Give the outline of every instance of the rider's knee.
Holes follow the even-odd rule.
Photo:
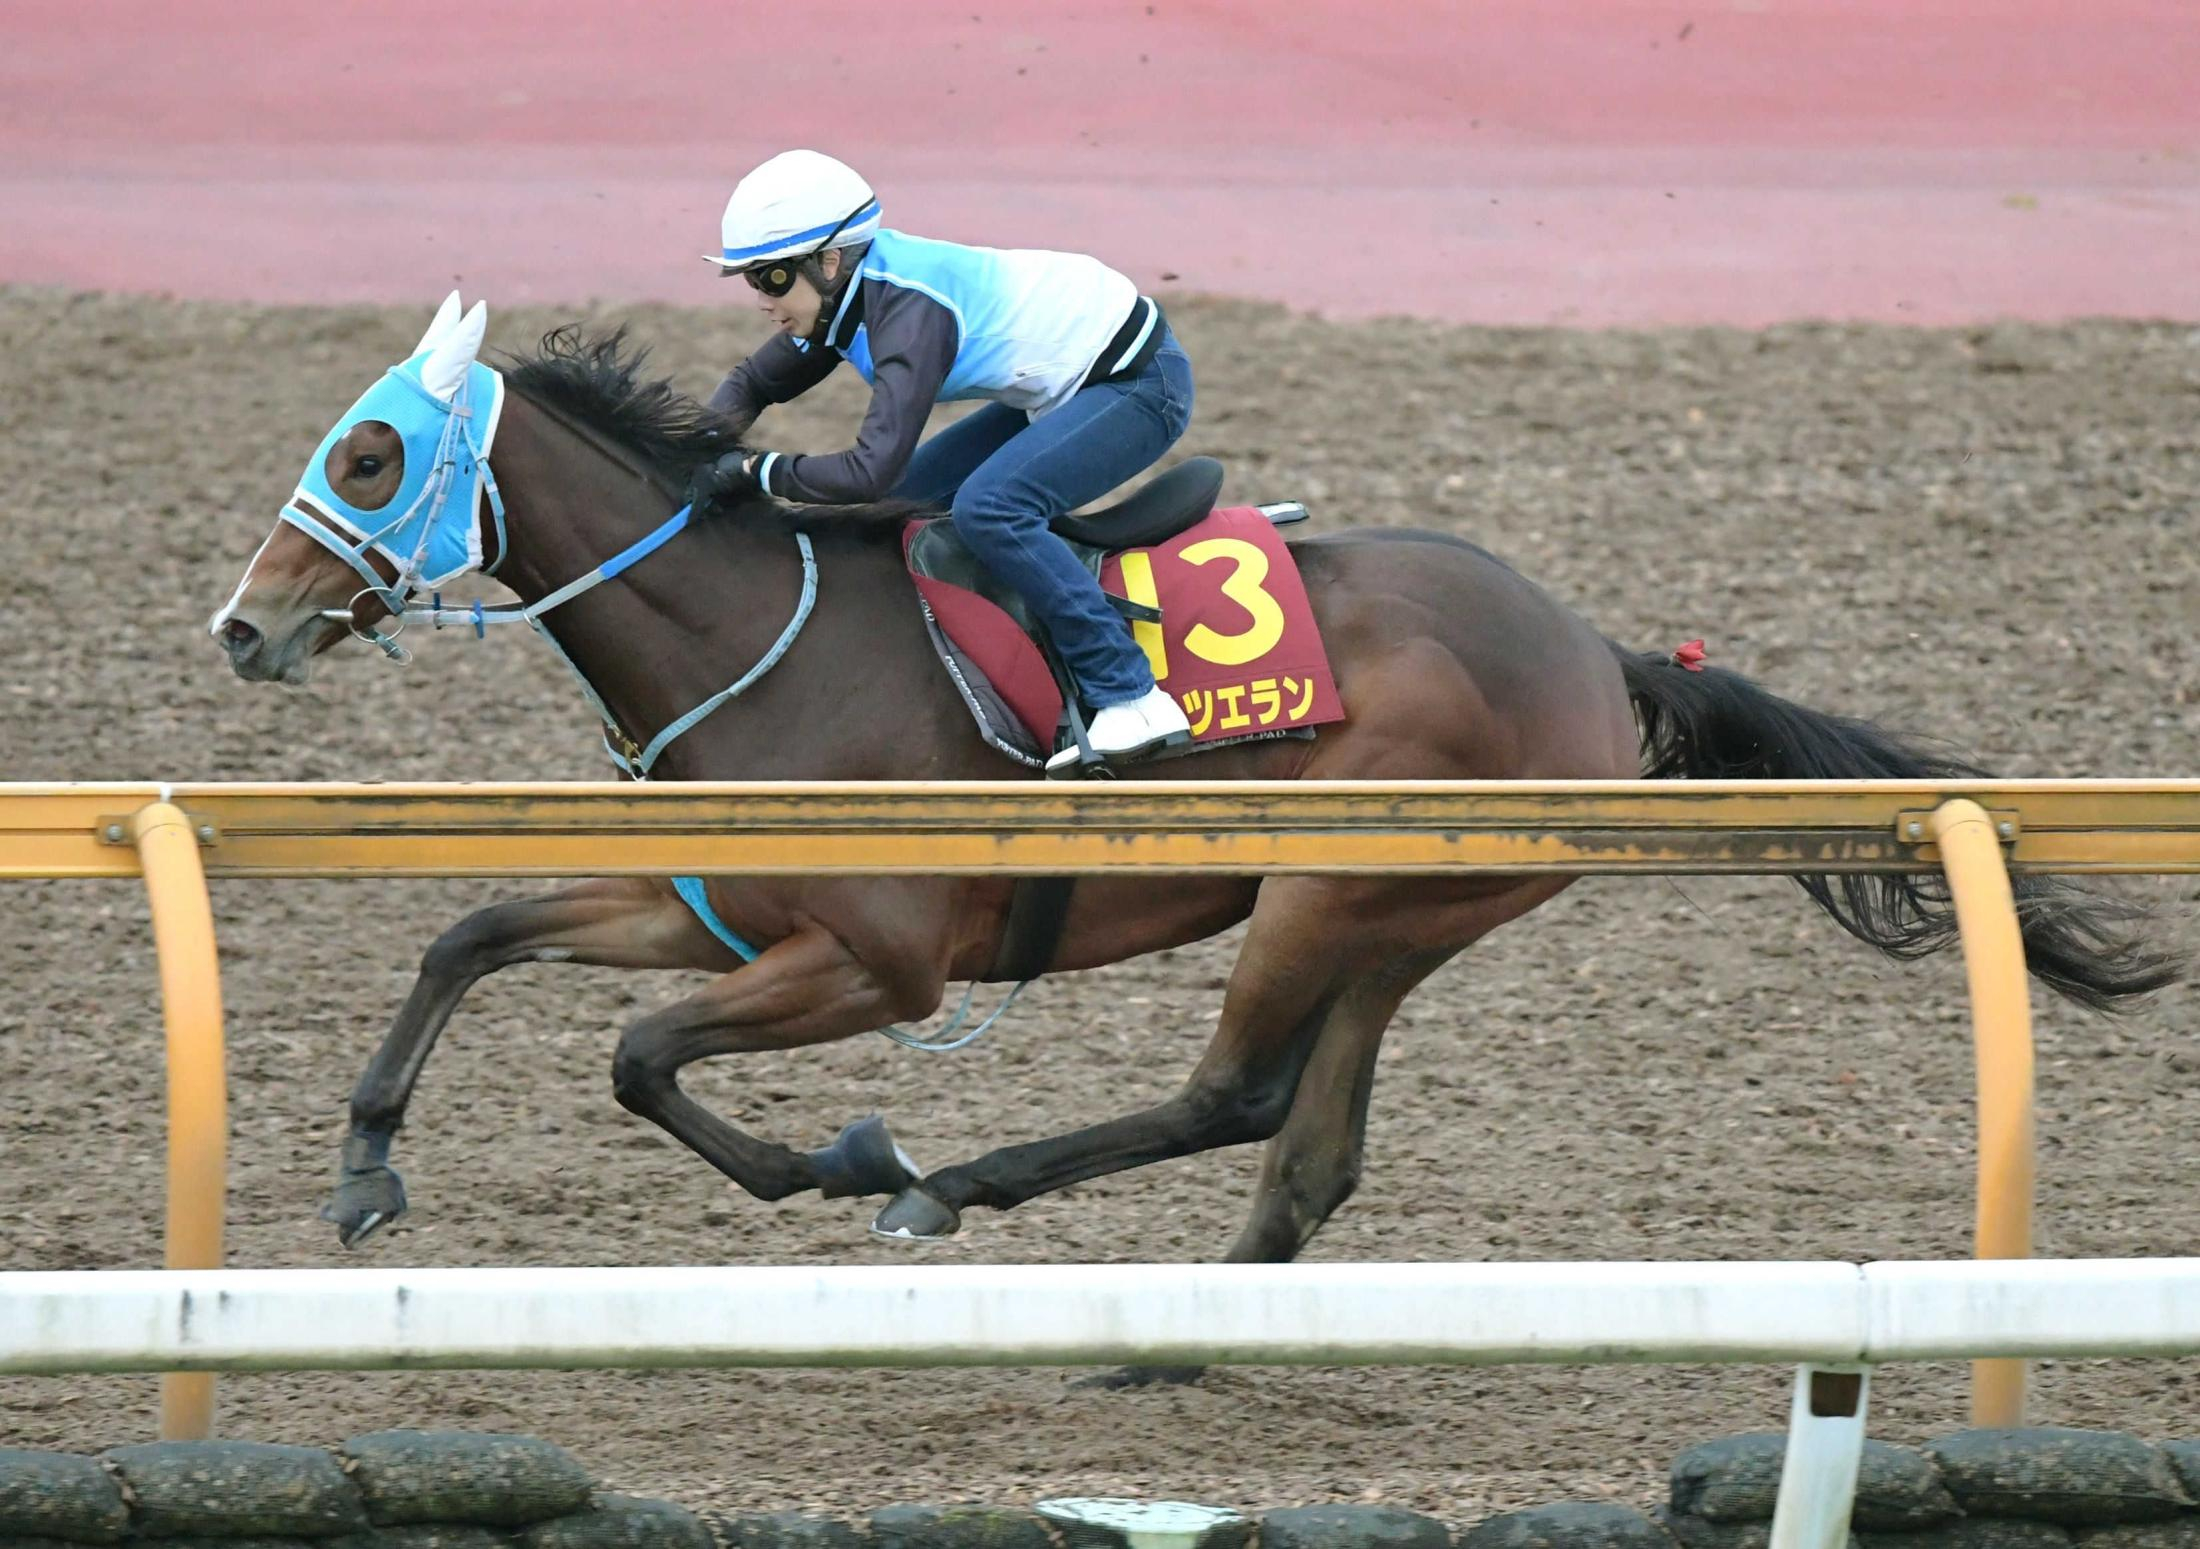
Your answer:
[[[973,551],[981,553],[1001,540],[1023,513],[1018,501],[996,481],[973,479],[956,492],[949,512],[956,531]]]

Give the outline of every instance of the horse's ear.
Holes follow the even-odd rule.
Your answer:
[[[463,308],[459,291],[454,289],[443,301],[424,334],[409,356],[417,356],[439,344],[460,320]]]
[[[434,346],[421,368],[422,385],[434,396],[447,400],[454,398],[475,361],[486,330],[486,303],[478,301]]]

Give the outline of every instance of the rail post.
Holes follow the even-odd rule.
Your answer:
[[[199,850],[200,836],[189,817],[170,801],[147,804],[132,817],[131,830],[148,891],[159,969],[166,1037],[168,1098],[167,1211],[164,1263],[170,1269],[219,1269],[223,1258],[226,1156],[226,1082],[219,970],[210,900]],[[213,1432],[217,1381],[214,1373],[169,1373],[162,1377],[159,1436],[164,1440],[205,1439]]]
[[[2031,1253],[2035,1170],[2033,1132],[2034,1053],[2025,955],[2011,884],[1994,821],[1977,802],[1959,797],[1932,810],[1926,827],[1939,850],[1958,922],[1972,1008],[1978,1101],[1978,1172],[1975,1253],[1979,1259],[2027,1258]],[[1974,1361],[1972,1415],[1977,1425],[2003,1427],[2022,1424],[2028,1366],[2020,1359]]]
[[[1798,1368],[1791,1406],[1791,1418],[1769,1541],[1770,1549],[1839,1549],[1850,1540],[1850,1525],[1863,1445],[1870,1367],[1805,1364]]]

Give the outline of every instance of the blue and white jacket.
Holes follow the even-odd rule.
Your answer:
[[[821,382],[843,359],[854,365],[874,392],[854,448],[831,455],[766,454],[759,471],[768,493],[797,502],[844,504],[883,499],[899,482],[935,403],[986,398],[1040,417],[1084,386],[1134,375],[1160,346],[1165,328],[1159,307],[1126,277],[1089,256],[1040,250],[997,250],[929,240],[881,228],[876,233],[818,341],[775,335],[725,378],[710,403],[744,429],[768,405],[787,401]]]

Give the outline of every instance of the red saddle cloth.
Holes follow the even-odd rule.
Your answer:
[[[1133,636],[1146,653],[1158,684],[1177,698],[1200,745],[1279,735],[1341,720],[1344,713],[1295,560],[1273,524],[1254,507],[1222,508],[1163,544],[1106,553],[1099,572],[1105,591],[1161,611],[1161,623],[1132,622]],[[989,741],[1029,763],[1052,751],[1062,708],[1060,693],[1037,644],[1005,606],[979,591],[922,568],[913,559],[910,572],[926,607],[937,647]],[[915,555],[928,522],[905,532],[905,554]],[[1018,724],[1012,727],[992,725],[1003,706]]]

